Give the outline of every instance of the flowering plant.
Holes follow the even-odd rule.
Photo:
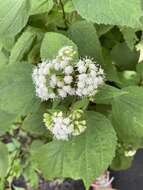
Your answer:
[[[109,175],[103,175],[109,167],[114,170],[119,170],[128,168],[131,164],[136,151],[143,146],[143,87],[143,66],[142,19],[143,13],[140,0],[117,0],[104,0],[104,2],[100,0],[46,0],[0,0],[0,113],[0,136],[1,140],[0,145],[0,189],[12,188],[16,189],[17,183],[14,181],[23,179],[24,189],[38,188],[40,179],[49,180],[56,178],[62,178],[69,177],[77,179],[82,178],[87,188],[93,183],[94,186],[106,187],[110,186]]]

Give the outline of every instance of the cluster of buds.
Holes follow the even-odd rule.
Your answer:
[[[86,122],[83,118],[83,111],[81,110],[75,110],[70,114],[66,116],[62,111],[58,112],[50,113],[45,113],[44,116],[44,121],[45,125],[49,131],[53,134],[54,138],[60,140],[70,140],[68,139],[72,136],[76,136],[79,135],[83,132],[85,131],[86,127]]]
[[[37,96],[41,98],[41,100],[45,100],[59,98],[64,98],[68,96],[74,96],[72,95],[83,97],[88,97],[93,96],[97,93],[97,89],[104,81],[104,73],[100,66],[95,63],[92,59],[88,58],[80,59],[77,61],[75,58],[76,51],[74,50],[72,46],[66,46],[59,50],[59,51],[55,59],[48,61],[44,61],[37,66],[34,70],[32,76],[34,82],[36,87],[36,92]]]
[[[37,96],[41,98],[42,100],[46,100],[50,99],[59,98],[59,97],[64,98],[69,95],[74,95],[74,88],[72,88],[73,76],[73,71],[74,71],[73,67],[74,61],[73,63],[73,58],[76,52],[74,51],[72,47],[68,46],[67,46],[60,49],[56,58],[50,61],[44,61],[37,66],[34,70],[32,75],[36,88],[36,92]]]
[[[127,150],[129,151],[125,150],[124,153],[125,157],[131,157],[135,155],[137,151],[138,150]]]

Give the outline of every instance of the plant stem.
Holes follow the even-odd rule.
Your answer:
[[[62,0],[59,0],[60,5],[61,5],[63,16],[64,21],[66,29],[67,27],[68,29],[68,26],[66,18],[66,14],[64,10],[64,6]]]

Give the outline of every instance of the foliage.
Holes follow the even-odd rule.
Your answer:
[[[39,179],[44,176],[46,180],[58,177],[63,179],[65,177],[82,178],[87,187],[98,177],[106,171],[108,167],[117,170],[124,169],[130,166],[133,156],[128,157],[126,153],[143,147],[143,46],[142,31],[143,19],[142,0],[109,0],[42,0],[0,0],[0,141],[0,189],[7,189],[11,186],[16,190],[18,186],[15,179],[23,180],[23,188],[38,188]],[[90,97],[68,96],[62,99],[49,99],[45,101],[41,101],[36,95],[34,82],[32,80],[33,68],[43,61],[53,60],[61,49],[66,46],[71,46],[76,53],[74,64],[85,57],[87,61],[90,57],[93,63],[97,62],[99,68],[103,68],[105,77],[103,85],[99,86],[97,93]],[[46,127],[43,118],[44,113],[52,114],[59,111],[66,115],[80,109],[83,110],[87,129],[83,133],[78,136],[71,136],[68,141],[55,140],[50,132]],[[60,75],[57,70],[56,75]],[[78,72],[74,72],[75,76]]]

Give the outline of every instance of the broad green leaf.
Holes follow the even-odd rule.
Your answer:
[[[121,31],[123,35],[123,36],[128,47],[132,50],[134,50],[135,46],[134,46],[136,42],[138,39],[135,32],[137,32],[135,30],[131,28],[124,27],[120,29],[122,30]]]
[[[27,131],[31,133],[38,134],[44,134],[46,132],[48,133],[46,129],[44,127],[43,119],[43,115],[46,111],[47,107],[44,105],[38,104],[40,105],[36,107],[38,108],[32,111],[34,112],[28,114],[24,121],[23,120],[22,128]]]
[[[114,47],[111,52],[112,58],[114,62],[115,65],[121,70],[131,70],[135,69],[137,62],[138,62],[139,54],[137,51],[132,51],[127,47],[126,43],[120,43],[115,46]]]
[[[2,35],[2,38],[1,36],[0,41],[5,49],[8,51],[12,51],[11,50],[15,42],[15,36],[8,36]]]
[[[125,88],[122,90],[126,92],[129,93],[118,97],[117,96],[114,100],[112,104],[112,117],[113,123],[118,135],[120,142],[124,143],[126,145],[136,147],[141,147],[143,144],[143,88],[141,87],[134,86],[130,86],[130,87]]]
[[[108,85],[104,85],[100,87],[97,93],[93,98],[93,101],[98,104],[111,104],[113,99],[124,94],[126,94],[126,92],[122,91],[119,89],[115,87]]]
[[[11,114],[7,112],[0,110],[0,136],[5,134],[5,133],[9,131],[9,130],[16,118],[16,115],[15,114]]]
[[[6,176],[9,164],[8,155],[8,151],[6,145],[0,142],[0,179],[2,179]]]
[[[100,24],[107,24],[123,26],[127,26],[135,28],[135,27],[139,27],[142,25],[140,19],[143,14],[140,0],[127,0],[129,1],[121,0],[116,1],[114,0],[87,0],[89,1],[81,0],[72,0],[77,11],[82,17],[89,21]]]
[[[27,30],[22,33],[22,34],[18,39],[11,51],[11,54],[9,59],[9,63],[11,64],[18,63],[16,62],[22,61],[23,58],[28,52],[32,46],[32,44],[36,36],[36,34],[31,28],[31,31],[29,27]]]
[[[54,0],[31,0],[31,9],[30,13],[31,15],[45,13],[45,12],[49,12],[52,8],[54,4],[53,1]]]
[[[48,58],[46,59],[51,59],[56,56],[58,52],[62,47],[67,46],[73,46],[76,51],[77,49],[77,48],[75,44],[68,38],[62,34],[53,32],[50,32],[46,33],[41,46],[41,58],[43,59]]]
[[[17,63],[19,64],[14,64],[1,67],[0,70],[0,109],[5,111],[9,113],[18,114],[25,114],[29,112],[35,105],[37,101],[37,99],[35,96],[35,91],[31,75],[33,66],[27,63]]]
[[[4,52],[3,50],[0,50],[0,66],[6,65],[8,62],[8,57]]]
[[[7,35],[14,36],[21,31],[21,30],[26,24],[28,20],[29,15],[29,11],[30,7],[29,0],[0,0],[0,35]]]
[[[108,168],[114,156],[116,144],[116,136],[111,124],[108,119],[104,116],[98,113],[94,112],[87,112],[86,115],[87,125],[87,129],[84,133],[79,136],[75,137],[69,141],[54,141],[43,146],[34,153],[33,158],[38,164],[38,168],[42,171],[47,179],[50,179],[56,177],[71,177],[75,179],[82,178],[84,181],[87,187]]]
[[[102,51],[100,42],[97,34],[96,29],[92,23],[88,23],[85,21],[79,21],[70,26],[68,33],[70,38],[75,42],[78,47],[80,57],[81,56],[87,56],[95,58],[95,61],[96,59],[98,63],[102,64],[103,62]]]

